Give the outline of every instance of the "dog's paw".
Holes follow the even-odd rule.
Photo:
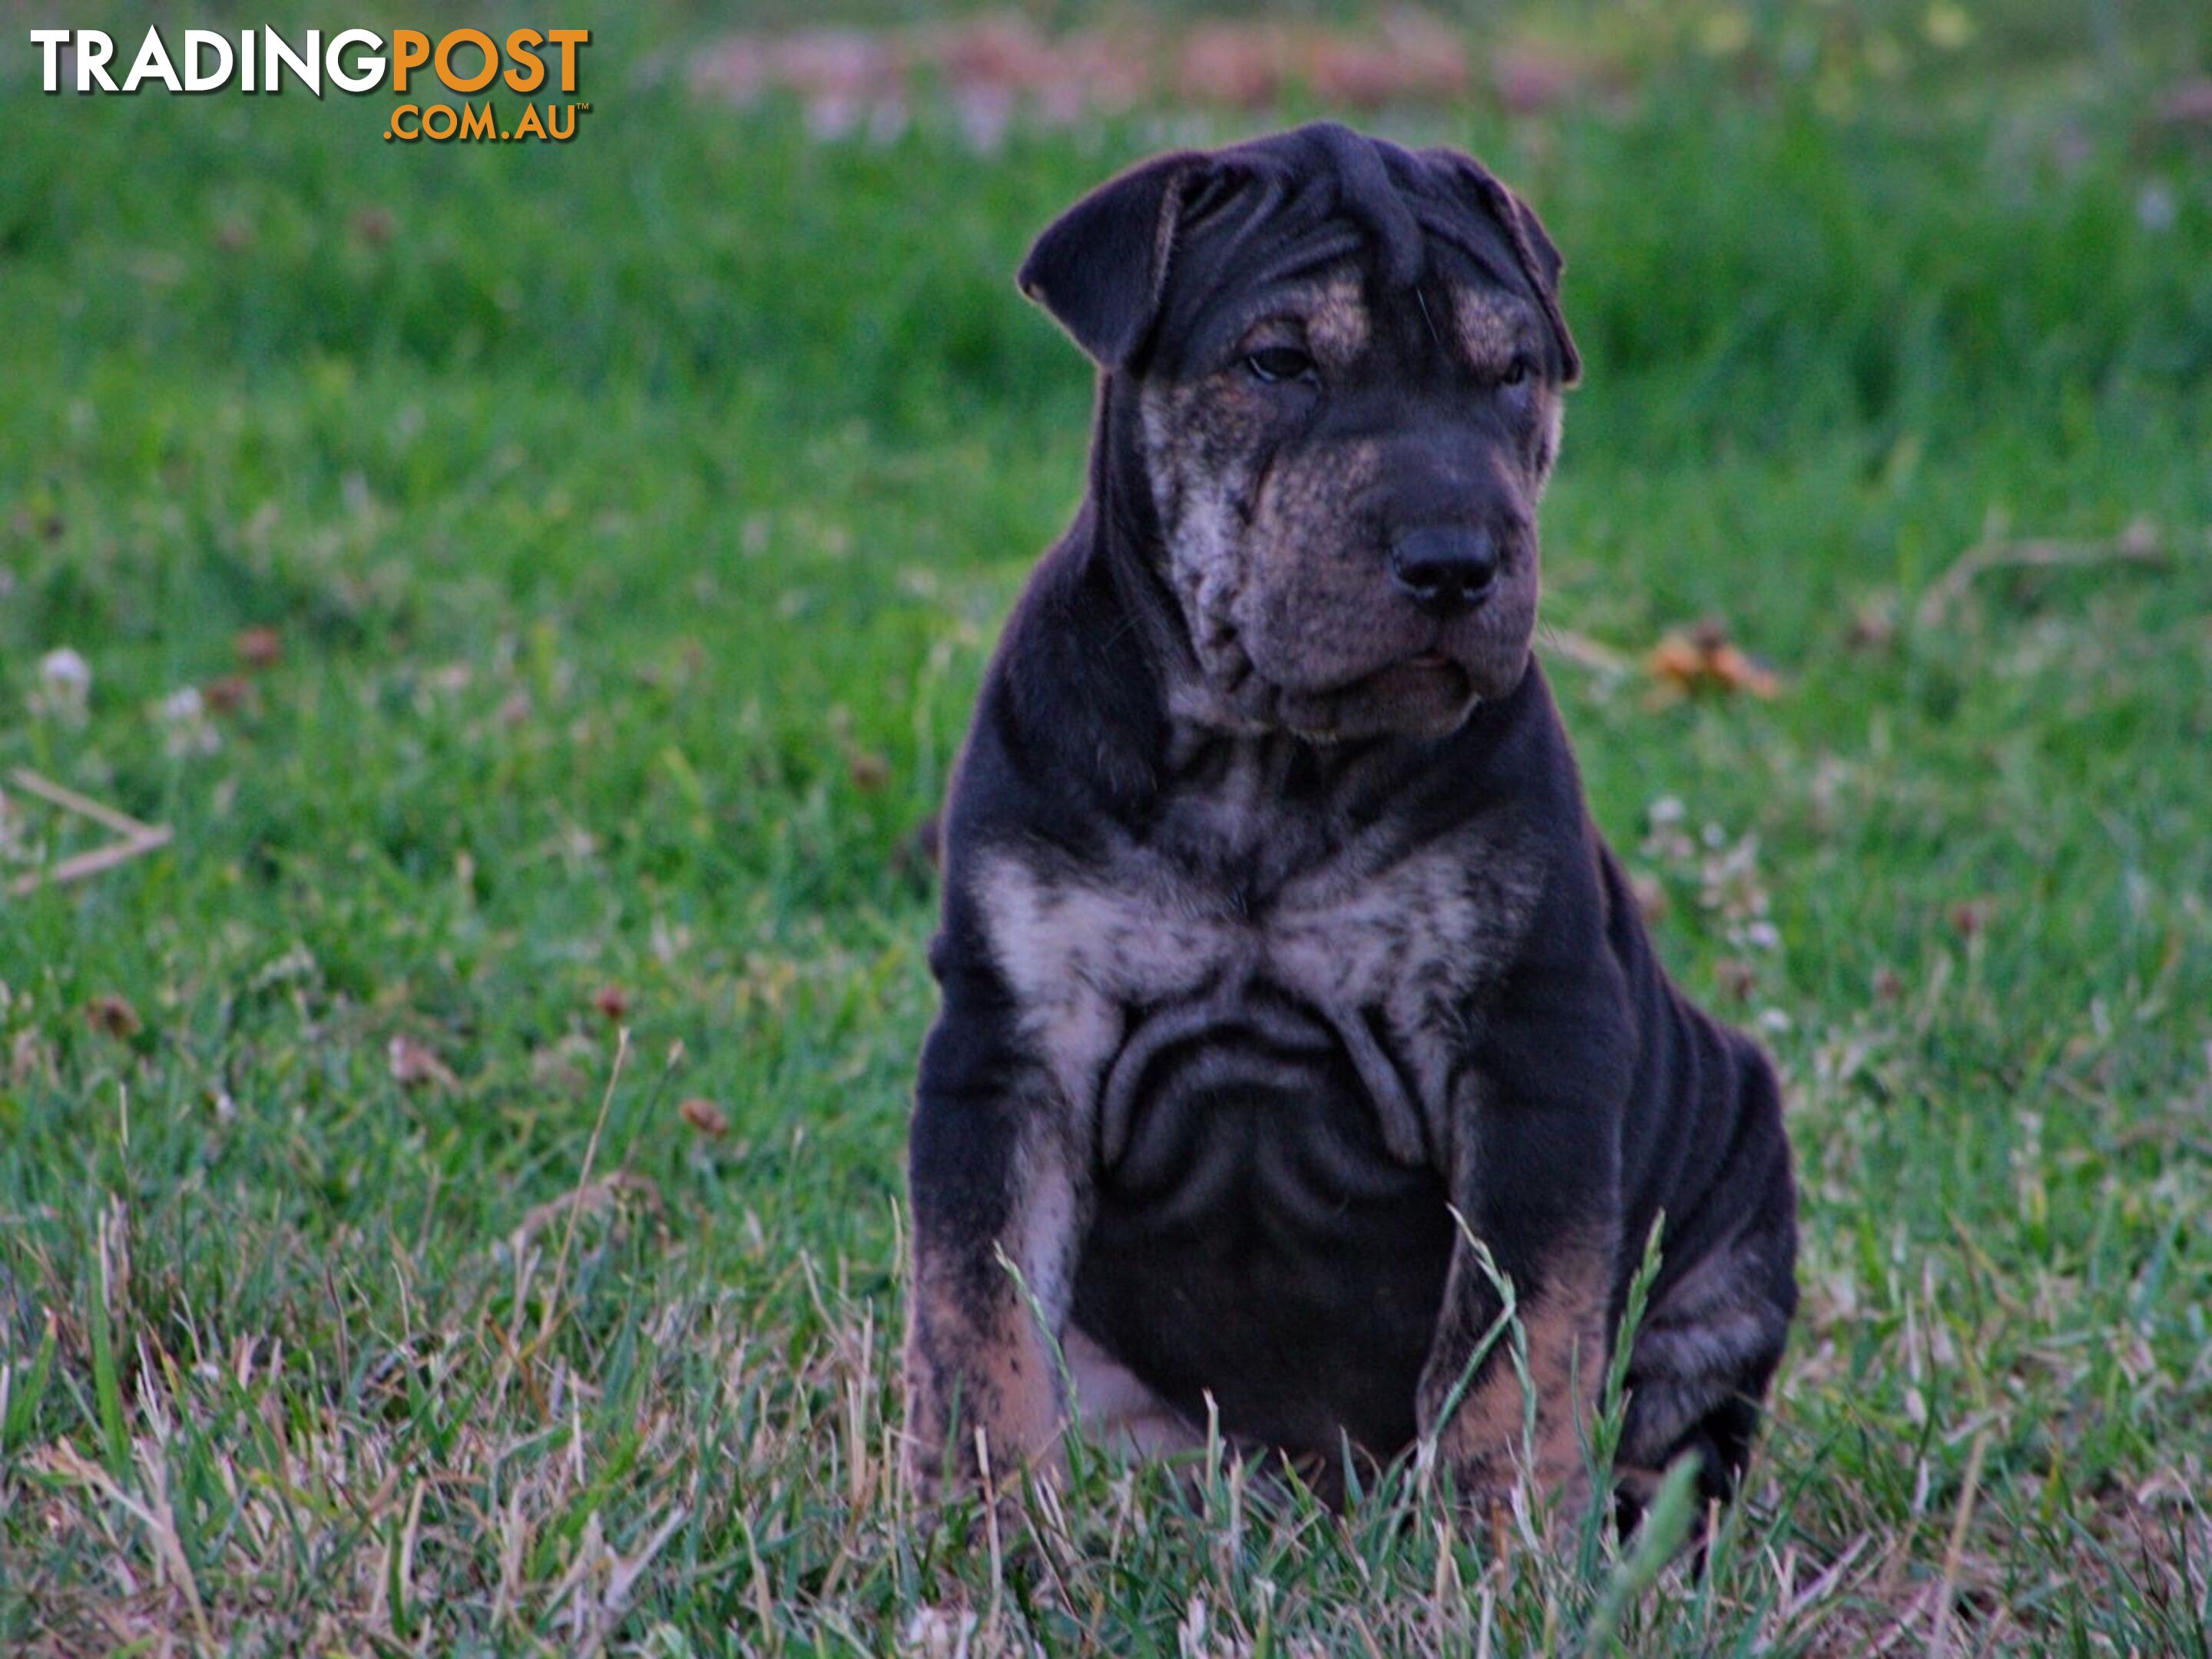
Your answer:
[[[1506,1553],[1516,1538],[1540,1540],[1548,1548],[1577,1535],[1589,1513],[1592,1487],[1585,1472],[1555,1474],[1548,1478],[1532,1478],[1528,1472],[1507,1462],[1486,1461],[1454,1466],[1449,1486],[1454,1507],[1468,1534],[1486,1542],[1496,1554]]]
[[[1003,1462],[984,1447],[970,1448],[966,1457],[918,1443],[909,1447],[901,1474],[915,1516],[925,1531],[949,1525],[970,1541],[981,1535],[981,1524],[987,1516],[996,1522],[1001,1537],[1009,1538],[1029,1527],[1032,1487],[1064,1489],[1068,1474],[1065,1451],[1058,1443],[1028,1459]]]
[[[1008,1571],[1030,1576],[1030,1567],[1043,1558],[1045,1538],[1066,1531],[1065,1517],[1059,1515],[1049,1492],[1034,1484],[1035,1476],[1020,1476],[988,1489],[974,1480],[915,1481],[912,1486],[911,1528],[913,1535],[933,1551],[954,1559],[988,1554],[1000,1561]]]

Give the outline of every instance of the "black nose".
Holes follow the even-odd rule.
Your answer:
[[[1391,550],[1391,572],[1398,587],[1425,608],[1438,612],[1464,611],[1478,605],[1486,598],[1498,570],[1499,558],[1495,541],[1486,529],[1465,527],[1432,527],[1415,531],[1398,541]]]

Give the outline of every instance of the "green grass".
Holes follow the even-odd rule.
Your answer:
[[[0,100],[0,769],[24,766],[176,831],[169,848],[0,910],[0,1649],[346,1649],[878,1651],[897,1637],[1060,1651],[1511,1651],[1614,1643],[1632,1652],[2208,1652],[2212,1357],[2212,179],[2201,136],[2144,124],[2146,82],[2039,70],[1838,101],[1808,81],[1724,76],[1692,58],[1656,71],[1620,110],[1401,122],[1475,147],[1532,195],[1571,259],[1567,304],[1590,362],[1547,511],[1548,617],[1630,665],[1553,667],[1601,825],[1668,901],[1662,949],[1701,999],[1764,1032],[1787,1073],[1804,1192],[1806,1303],[1754,1481],[1701,1578],[1593,1540],[1553,1553],[1456,1534],[1430,1494],[1397,1485],[1339,1518],[1100,1465],[1008,1534],[928,1529],[893,1479],[902,1118],[928,988],[929,895],[902,843],[937,800],[994,629],[1079,489],[1088,384],[1075,356],[1010,286],[1026,236],[1087,181],[1189,126],[1139,119],[973,156],[933,119],[886,145],[811,143],[793,110],[728,114],[605,68],[603,124],[558,150],[386,146],[372,100]],[[1778,697],[1654,704],[1636,660],[1660,632],[1711,615],[1784,676]],[[1944,573],[1984,538],[2112,544],[2141,520],[2163,560],[1993,569],[1931,610]],[[152,707],[239,672],[234,636],[259,625],[283,645],[205,750]],[[87,840],[5,778],[4,876]],[[30,712],[44,653],[68,646],[94,671],[88,720]]]

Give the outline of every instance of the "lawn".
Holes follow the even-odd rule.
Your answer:
[[[380,99],[40,99],[14,37],[0,76],[0,887],[109,837],[15,779],[20,768],[173,834],[92,878],[0,899],[0,1650],[418,1650],[1222,1652],[2212,1652],[2212,131],[2156,112],[2162,88],[2212,53],[2201,23],[2150,43],[2035,36],[1976,68],[1909,7],[1890,50],[1705,31],[1633,50],[1603,93],[1510,117],[1493,98],[1389,114],[1391,131],[1470,146],[1533,198],[1571,260],[1565,306],[1589,362],[1547,511],[1548,658],[1600,822],[1648,890],[1663,956],[1700,1000],[1763,1034],[1786,1076],[1802,1188],[1805,1302],[1753,1480],[1698,1574],[1612,1542],[1468,1536],[1410,1480],[1332,1516],[1215,1471],[1200,1492],[1098,1460],[1002,1527],[925,1518],[896,1478],[903,1113],[930,989],[931,878],[910,838],[939,799],[994,630],[1079,489],[1089,385],[1080,360],[1009,281],[1030,234],[1085,184],[1148,149],[1313,112],[1145,113],[974,142],[925,99],[902,130],[828,138],[787,99],[740,110],[690,95],[668,65],[690,22],[607,34],[587,131],[562,147],[385,144]],[[1670,696],[1646,653],[1704,622],[1772,668],[1774,690]]]

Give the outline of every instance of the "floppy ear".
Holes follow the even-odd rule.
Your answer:
[[[1490,187],[1498,199],[1492,209],[1508,226],[1518,259],[1534,288],[1562,358],[1564,384],[1572,386],[1580,379],[1582,362],[1560,307],[1559,291],[1565,259],[1533,210],[1506,185],[1486,174]]]
[[[1559,289],[1565,260],[1535,214],[1516,194],[1470,158],[1453,150],[1437,149],[1428,154],[1466,182],[1507,234],[1521,270],[1534,291],[1563,363],[1563,384],[1572,385],[1580,378],[1581,360],[1559,305]]]
[[[1196,153],[1177,152],[1155,158],[1111,179],[1078,201],[1037,238],[1018,273],[1022,292],[1049,313],[1086,353],[1103,368],[1120,368],[1135,353],[1151,328],[1166,281],[1184,185],[1206,161]]]

